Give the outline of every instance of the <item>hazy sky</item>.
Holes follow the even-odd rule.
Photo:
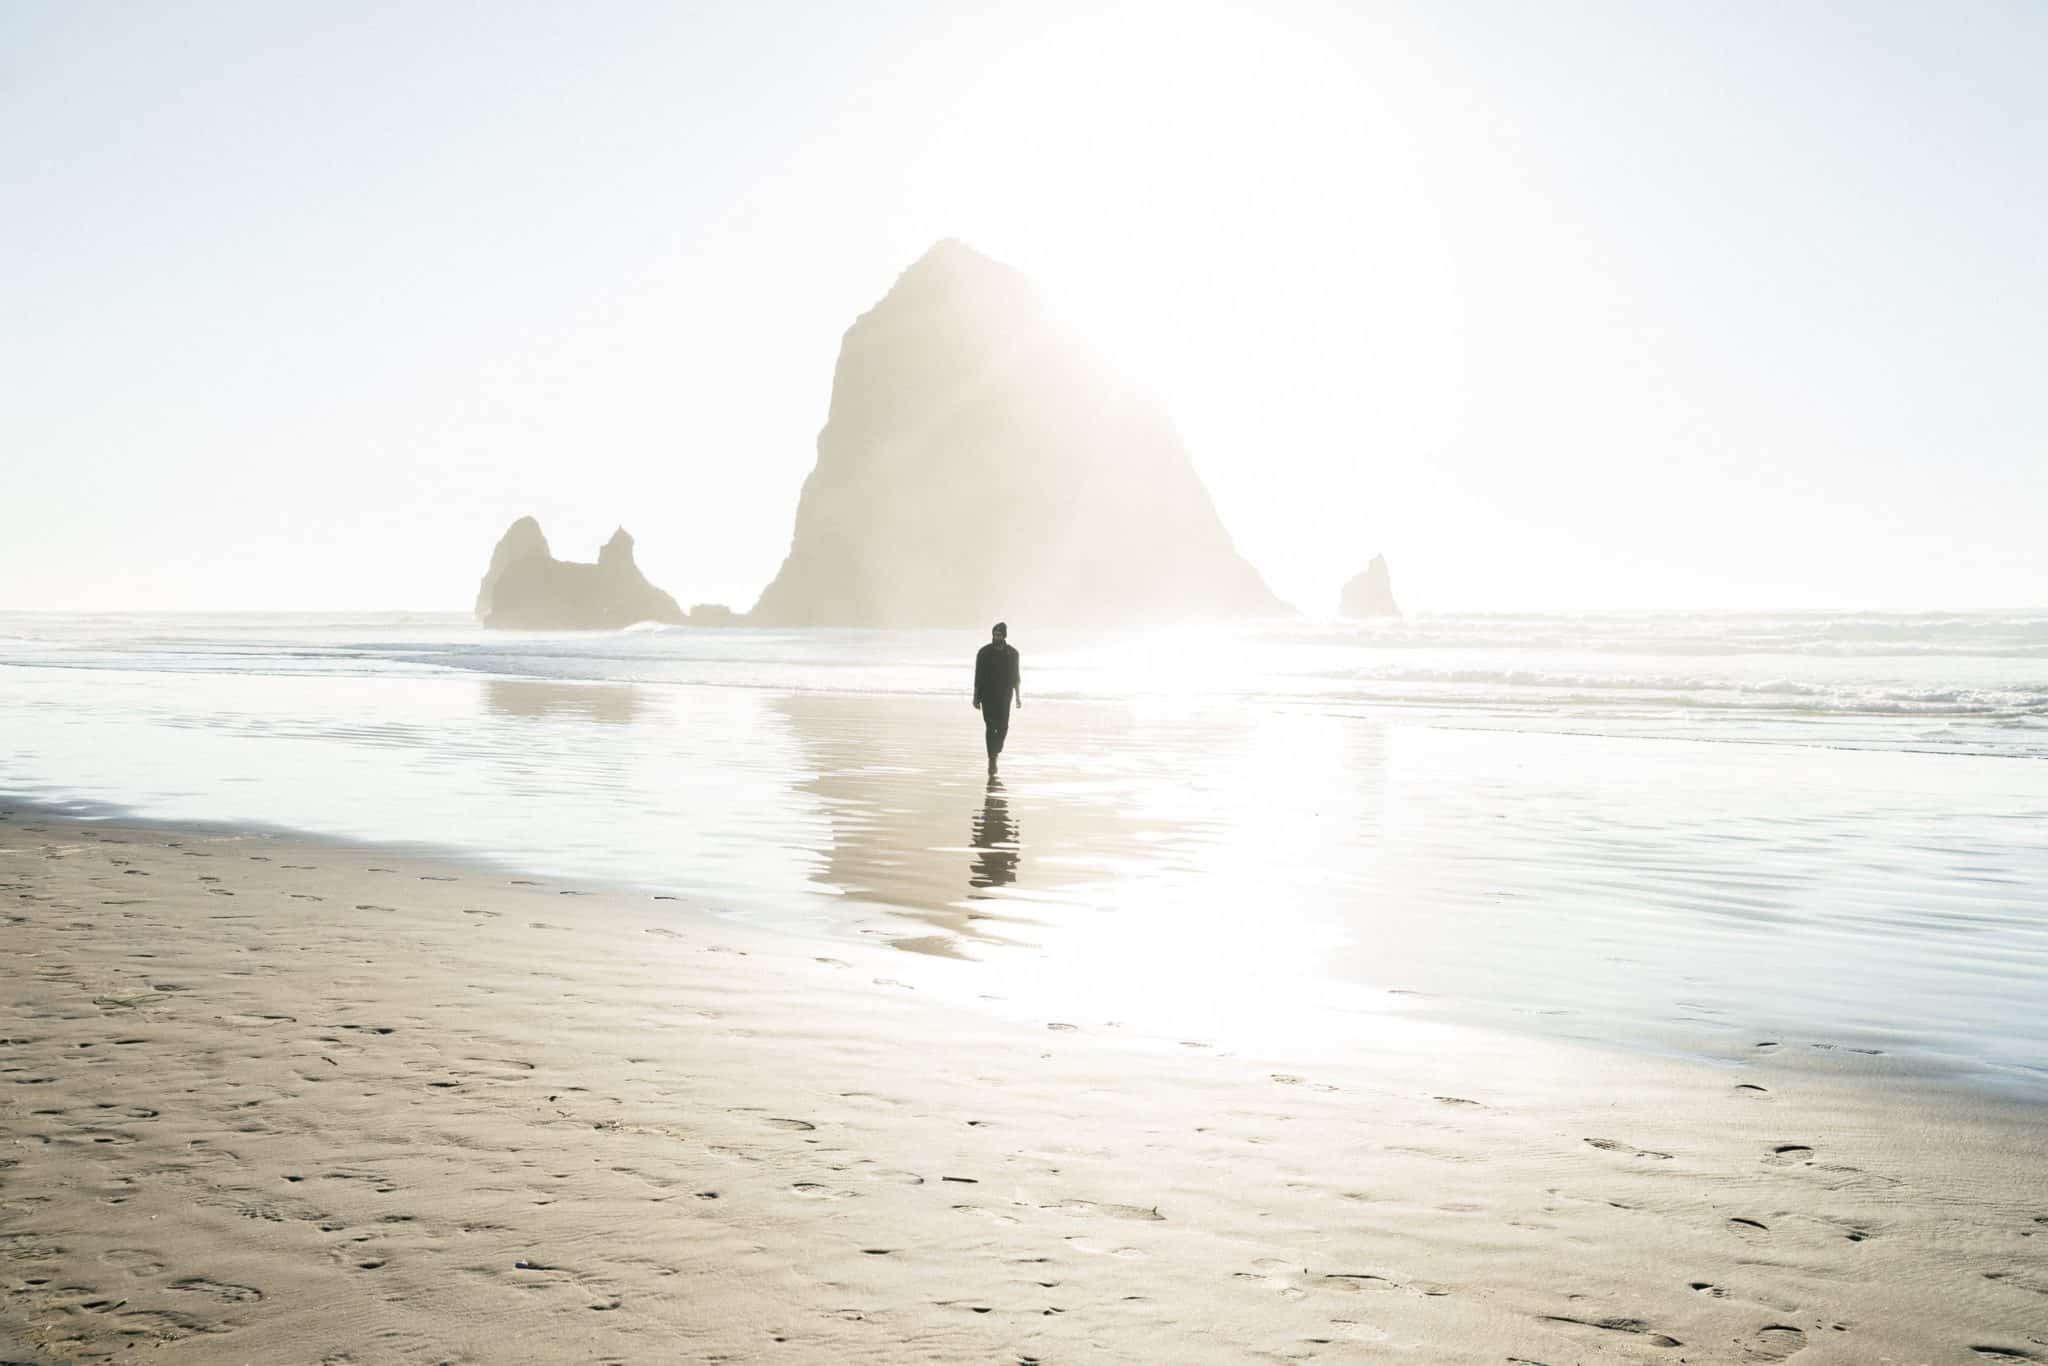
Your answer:
[[[935,238],[955,236],[1032,274],[1057,309],[1166,399],[1238,545],[1293,602],[1328,613],[1342,580],[1384,549],[1403,600],[1417,608],[2048,605],[2048,5],[1839,3],[1036,4],[0,4],[0,607],[468,607],[493,540],[517,514],[539,515],[558,553],[586,559],[624,521],[651,576],[683,600],[750,604],[784,555],[843,329]]]

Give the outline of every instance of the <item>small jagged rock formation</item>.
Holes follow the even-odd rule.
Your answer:
[[[728,606],[721,604],[695,604],[688,612],[689,625],[698,626],[727,627],[741,624],[743,619]]]
[[[1383,555],[1375,555],[1367,569],[1347,582],[1342,590],[1340,612],[1344,617],[1353,618],[1400,616],[1401,612],[1392,594],[1388,569]]]
[[[843,338],[815,466],[803,486],[789,555],[749,616],[756,625],[985,627],[993,621],[1078,624],[1192,620],[1288,614],[1256,570],[1237,553],[1166,412],[1050,320],[1025,276],[949,239],[914,263]]]
[[[475,613],[485,627],[509,629],[616,629],[645,621],[680,625],[686,620],[673,597],[648,582],[634,562],[632,537],[621,527],[601,549],[596,564],[556,561],[537,521],[529,515],[514,522],[497,544],[477,598]]]

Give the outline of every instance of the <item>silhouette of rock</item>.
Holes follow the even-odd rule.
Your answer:
[[[1342,615],[1349,618],[1400,616],[1401,612],[1392,594],[1388,569],[1383,555],[1375,555],[1367,569],[1346,583],[1342,591],[1340,609]]]
[[[496,546],[476,600],[476,615],[486,627],[517,629],[614,629],[645,621],[680,624],[686,620],[673,597],[648,583],[633,560],[633,538],[621,527],[601,549],[596,565],[555,560],[537,520],[525,516],[513,523]]]
[[[743,618],[729,607],[722,604],[695,604],[688,613],[689,624],[696,626],[726,627],[741,624]]]
[[[1002,617],[1014,622],[1099,623],[1281,615],[1290,611],[1237,552],[1165,411],[1055,325],[1023,275],[949,238],[933,247],[844,335],[815,466],[803,486],[789,555],[750,615],[758,625],[984,626]]]

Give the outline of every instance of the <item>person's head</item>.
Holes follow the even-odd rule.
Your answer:
[[[1003,622],[998,622],[991,628],[991,637],[992,643],[1005,643],[1007,635],[1007,625]]]

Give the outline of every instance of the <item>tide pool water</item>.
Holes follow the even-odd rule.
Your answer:
[[[540,872],[636,884],[802,934],[862,937],[1116,1000],[1254,1016],[1282,992],[1335,985],[1372,1000],[1581,1037],[1734,1056],[1759,1044],[1874,1052],[2017,1085],[2048,1084],[2048,614],[1443,617],[1366,626],[1294,625],[1088,638],[1012,628],[1024,660],[1024,697],[999,785],[986,783],[969,686],[974,633],[650,629],[587,635],[486,634],[459,617],[0,617],[0,791],[42,803],[422,845]]]

